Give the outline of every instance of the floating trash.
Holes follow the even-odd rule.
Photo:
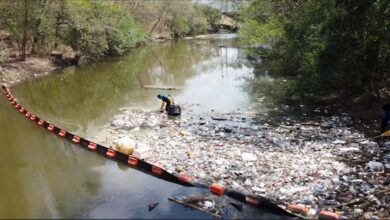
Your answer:
[[[263,196],[285,208],[289,204],[303,204],[310,210],[319,210],[325,207],[329,207],[328,211],[337,211],[345,216],[364,215],[371,211],[361,203],[356,208],[341,205],[347,201],[371,195],[379,201],[386,195],[375,193],[389,186],[390,175],[386,172],[390,167],[390,157],[384,153],[384,149],[361,133],[354,131],[348,123],[352,120],[348,115],[326,117],[322,116],[310,121],[299,121],[285,116],[276,123],[274,118],[265,114],[238,111],[221,113],[213,112],[197,115],[192,113],[173,120],[157,112],[140,109],[124,109],[121,114],[114,117],[106,136],[95,138],[110,146],[118,137],[128,136],[139,146],[146,146],[149,151],[142,151],[142,157],[148,162],[162,166],[171,173],[191,175],[195,180],[207,183],[216,182],[242,192]],[[196,205],[208,211],[213,206],[210,199]],[[381,206],[373,203],[370,207],[377,207],[377,214],[381,213]],[[191,105],[186,105],[186,111],[191,109]],[[377,175],[380,171],[384,175]]]

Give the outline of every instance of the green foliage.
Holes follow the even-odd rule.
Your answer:
[[[17,0],[15,1],[4,1],[0,3],[0,11],[2,11],[2,27],[3,27],[12,34],[14,41],[21,53],[21,59],[24,60],[25,59],[27,43],[28,39],[33,39],[33,43],[35,43],[38,37],[46,37],[47,31],[47,24],[45,16],[42,14],[41,7],[42,1],[38,0],[34,2],[31,0]]]
[[[8,61],[10,52],[10,50],[4,42],[0,41],[0,63]]]
[[[189,33],[190,35],[194,35],[208,33],[211,25],[206,17],[206,15],[196,7],[194,7],[194,14],[189,19],[189,24],[190,28]]]
[[[197,12],[201,13],[204,15],[201,17],[205,17],[207,21],[207,25],[204,26],[212,31],[217,31],[218,29],[217,23],[221,16],[219,10],[215,8],[208,5],[202,4],[195,4],[195,6],[194,6]]]
[[[345,1],[325,0],[253,0],[248,7],[241,9],[240,18],[243,24],[240,32],[244,40],[252,45],[268,45],[273,48],[265,53],[279,61],[282,73],[297,76],[299,80],[296,86],[298,92],[328,91],[338,87],[346,94],[359,94],[367,90],[374,91],[385,86],[386,80],[389,76],[390,26],[390,7],[386,0],[349,0]],[[264,56],[264,52],[256,54]]]
[[[244,24],[240,30],[241,35],[248,44],[253,45],[275,45],[275,43],[279,42],[281,38],[282,38],[284,34],[283,27],[279,20],[272,16],[266,19],[268,21],[260,22],[254,19],[247,20]]]
[[[79,51],[91,57],[101,57],[107,55],[121,55],[133,47],[146,40],[145,32],[141,26],[136,23],[131,15],[122,4],[114,4],[110,1],[98,0],[71,0],[67,1],[55,0],[50,1],[44,0],[23,0],[9,1],[5,0],[0,3],[0,9],[5,12],[2,16],[1,26],[12,33],[13,39],[21,49],[23,41],[32,53],[36,53],[40,49],[45,48],[49,50],[60,44],[70,45],[74,49]]]
[[[175,36],[180,36],[185,34],[189,32],[190,30],[190,28],[189,21],[183,17],[175,14],[173,17],[172,22],[172,30]]]
[[[74,48],[94,57],[100,57],[107,54],[112,55],[122,55],[122,54],[146,39],[145,33],[140,26],[136,24],[132,17],[128,14],[120,7],[101,1],[73,1],[71,2],[67,2],[68,14],[69,12],[68,22],[72,25],[68,25],[61,35],[61,40],[72,46]]]
[[[333,17],[326,25],[325,34],[326,48],[321,52],[319,62],[319,72],[323,81],[330,82],[332,85],[343,86],[347,89],[354,92],[362,92],[365,90],[374,91],[378,88],[385,86],[386,81],[390,76],[390,19],[390,7],[387,1],[383,0],[367,1],[360,0],[355,2],[351,1],[337,2],[337,16]]]
[[[181,3],[175,6],[171,6],[169,9],[169,13],[173,16],[170,21],[171,25],[171,29],[175,37],[178,37],[186,35],[191,35],[202,34],[207,33],[210,28],[210,25],[206,15],[202,9],[206,7],[201,7],[188,1],[182,1]]]
[[[219,11],[208,6],[195,4],[190,0],[173,1],[169,0],[143,1],[84,0],[1,0],[0,5],[0,29],[4,29],[12,33],[12,39],[21,52],[34,53],[49,53],[59,45],[67,45],[89,57],[94,58],[110,55],[122,55],[130,49],[146,41],[148,37],[146,33],[153,32],[151,27],[156,28],[156,32],[165,32],[164,28],[177,37],[196,34],[202,34],[209,31],[219,17]]]
[[[130,10],[136,21],[140,23],[147,31],[148,29],[151,36],[156,35],[156,37],[167,37],[172,36],[177,37],[189,35],[202,34],[207,33],[213,30],[212,27],[220,17],[220,14],[218,10],[202,4],[196,4],[195,1],[189,0],[171,1],[173,0],[155,0],[151,1],[128,1],[128,10]]]

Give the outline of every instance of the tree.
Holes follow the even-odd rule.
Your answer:
[[[26,56],[26,52],[27,42],[30,30],[29,26],[30,22],[29,21],[31,17],[31,11],[33,6],[30,0],[23,1],[19,0],[17,1],[6,1],[2,2],[2,11],[4,11],[4,21],[3,25],[11,32],[13,37],[17,44],[18,48],[20,52],[20,60],[25,60]]]
[[[217,23],[221,17],[221,14],[219,10],[210,6],[201,4],[195,4],[195,8],[198,12],[199,13],[203,14],[203,15],[207,20],[208,25],[211,30],[211,31],[215,32],[218,30],[218,26]]]
[[[334,90],[334,88],[341,89],[345,95],[358,95],[368,91],[380,96],[379,91],[387,86],[390,69],[389,54],[390,49],[389,44],[390,40],[389,28],[390,6],[386,0],[348,0],[344,1],[334,0],[253,0],[249,6],[241,9],[240,17],[243,22],[241,33],[244,40],[250,44],[258,46],[267,45],[273,48],[268,50],[257,50],[259,56],[271,58],[279,63],[281,73],[298,77],[297,90],[301,92],[326,92]]]
[[[164,0],[160,0],[158,6],[159,9],[158,12],[157,20],[156,21],[152,27],[149,33],[149,37],[151,36],[153,32],[156,27],[160,22],[164,13],[170,4],[168,1]]]

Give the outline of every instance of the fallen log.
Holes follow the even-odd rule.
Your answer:
[[[180,87],[166,86],[165,86],[149,85],[143,85],[143,88],[151,89],[166,90],[180,90],[184,88]]]

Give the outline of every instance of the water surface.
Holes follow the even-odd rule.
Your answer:
[[[133,106],[154,109],[159,107],[160,103],[155,96],[159,93],[172,95],[178,103],[184,106],[198,104],[193,108],[195,113],[214,111],[227,111],[252,108],[255,98],[250,91],[248,84],[253,78],[253,68],[244,58],[241,49],[233,47],[237,39],[232,35],[220,35],[210,39],[173,41],[149,46],[135,50],[125,57],[108,59],[96,64],[62,69],[52,75],[23,83],[13,88],[13,93],[28,110],[63,128],[82,136],[89,136],[110,122],[111,118],[124,107]],[[0,150],[0,173],[2,177],[0,183],[0,218],[7,218],[212,218],[207,214],[188,209],[168,201],[169,196],[198,193],[202,190],[186,188],[157,179],[80,148],[41,129],[36,125],[28,121],[8,105],[3,95],[0,99]],[[277,217],[272,214],[245,206],[243,212],[232,211],[224,217]],[[184,89],[167,91],[143,88],[143,85],[171,86]],[[148,212],[148,203],[161,203],[152,212]],[[265,78],[263,82],[268,83],[269,78]]]

